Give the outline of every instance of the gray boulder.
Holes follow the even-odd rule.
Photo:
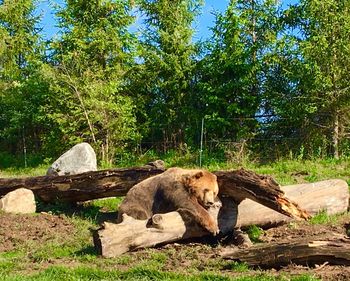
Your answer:
[[[76,145],[59,157],[51,166],[47,171],[47,175],[72,175],[90,171],[97,171],[97,164],[96,155],[92,147],[87,143],[81,143]]]
[[[5,196],[0,199],[0,210],[5,212],[8,213],[17,213],[21,214],[34,213],[36,212],[36,206],[35,199],[34,195],[32,191],[24,188],[20,188],[6,194]]]

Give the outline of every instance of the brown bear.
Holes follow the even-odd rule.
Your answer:
[[[195,221],[214,235],[218,234],[219,230],[216,222],[206,209],[213,205],[219,191],[216,175],[204,170],[175,168],[171,168],[161,174],[151,177],[137,184],[130,189],[120,206],[118,212],[118,222],[122,222],[122,215],[126,214],[136,219],[144,220],[149,219],[155,214],[160,213],[165,213],[173,211],[178,211],[185,221]]]

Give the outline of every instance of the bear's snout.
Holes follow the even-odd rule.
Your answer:
[[[215,198],[214,192],[208,191],[206,191],[204,195],[204,199],[203,202],[205,207],[211,207],[213,204],[214,206]]]
[[[215,202],[209,201],[207,203],[206,201],[206,206],[211,207],[214,203]]]

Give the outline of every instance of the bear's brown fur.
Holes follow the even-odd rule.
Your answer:
[[[118,222],[122,222],[122,215],[126,214],[136,219],[144,220],[149,219],[155,214],[160,213],[165,213],[173,211],[177,211],[185,218],[190,218],[198,223],[210,232],[215,235],[219,232],[217,223],[208,212],[206,209],[212,205],[218,194],[218,188],[217,179],[215,175],[205,170],[200,170],[176,168],[171,168],[161,174],[151,177],[139,183],[130,189],[119,208],[118,215]]]

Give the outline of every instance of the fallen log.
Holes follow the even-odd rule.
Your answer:
[[[349,189],[346,181],[338,179],[334,179],[313,183],[309,183],[285,186],[280,188],[285,192],[286,197],[298,203],[300,207],[307,211],[310,215],[314,215],[320,211],[324,211],[328,214],[334,214],[346,212],[349,205]],[[268,227],[289,222],[293,219],[255,202],[249,199],[246,199],[239,204],[238,209],[237,227],[243,227],[251,225],[255,225],[264,227]]]
[[[33,191],[36,196],[45,202],[63,201],[64,202],[76,202],[114,196],[124,196],[131,187],[141,181],[149,177],[163,172],[165,170],[149,166],[88,172],[80,174],[67,176],[47,176],[11,179],[11,178],[0,179],[0,197],[13,190],[24,187]],[[234,201],[238,203],[245,198],[249,198],[259,203],[291,217],[301,218],[305,219],[309,216],[294,203],[284,196],[279,186],[271,177],[258,175],[255,173],[241,169],[234,171],[219,171],[214,173],[217,175],[220,189],[220,195],[231,197]]]
[[[164,172],[164,169],[148,166],[138,167],[118,169],[113,169],[89,172],[74,175],[64,176],[45,176],[21,178],[0,178],[0,197],[11,191],[21,188],[26,188],[32,190],[36,196],[45,202],[53,202],[57,201],[68,202],[76,202],[115,196],[124,196],[131,187],[143,180],[150,177]]]
[[[255,246],[248,249],[241,249],[237,248],[223,250],[220,255],[222,258],[246,263],[251,266],[268,267],[278,268],[292,263],[304,265],[318,265],[326,262],[335,265],[350,265],[350,239],[346,237],[337,237],[325,240],[305,241],[291,241],[287,243],[271,243],[267,245]]]
[[[156,214],[149,220],[137,220],[123,213],[123,221],[118,224],[105,222],[100,230],[94,233],[94,244],[99,254],[105,257],[116,257],[126,252],[136,250],[142,248],[152,247],[164,243],[168,243],[188,238],[201,237],[210,234],[205,229],[192,221],[185,221],[178,212],[170,212],[163,214]],[[218,200],[209,210],[210,214],[216,219],[218,219],[220,210],[222,205]],[[226,222],[225,217],[223,221],[219,218],[219,226],[222,226],[221,231],[229,231],[233,226],[232,220]],[[230,213],[227,209],[226,215]]]

